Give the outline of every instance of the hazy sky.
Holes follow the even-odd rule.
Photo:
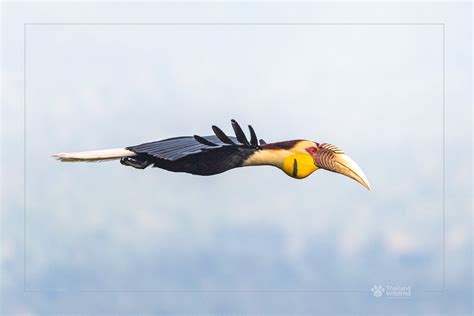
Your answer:
[[[142,5],[5,5],[3,24],[2,179],[2,309],[9,314],[97,313],[225,313],[372,314],[469,313],[472,290],[471,261],[471,202],[470,13],[468,5],[360,5],[353,4],[260,5],[232,4]],[[332,143],[342,148],[363,168],[373,187],[372,193],[350,179],[323,170],[300,182],[271,167],[245,168],[210,178],[170,173],[159,169],[135,170],[116,163],[66,164],[51,159],[51,153],[121,147],[169,137],[210,133],[213,123],[229,132],[232,117],[244,125],[253,124],[258,136],[269,142],[300,138]],[[445,118],[443,122],[443,24],[385,25],[26,25],[26,114],[23,110],[24,22],[154,22],[390,22],[445,23]],[[411,286],[411,297],[401,299],[375,298],[370,290],[374,286]],[[443,263],[443,136],[446,142],[445,159],[445,269]],[[23,170],[24,117],[26,121],[26,184]],[[449,293],[429,292],[443,289],[443,278]],[[24,188],[26,192],[26,219],[24,215]]]

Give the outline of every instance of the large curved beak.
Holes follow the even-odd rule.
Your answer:
[[[314,161],[316,166],[323,169],[341,174],[351,178],[358,182],[370,191],[370,185],[368,180],[361,168],[348,156],[339,148],[335,146],[330,144],[325,143],[320,145],[318,152],[314,156]]]
[[[332,171],[344,175],[353,179],[359,183],[370,191],[371,190],[369,181],[362,170],[350,157],[345,154],[335,154],[333,162],[334,162],[334,167]]]

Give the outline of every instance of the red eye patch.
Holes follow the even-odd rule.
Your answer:
[[[310,148],[306,148],[306,150],[308,153],[313,155],[314,154],[319,150],[315,147],[308,147]]]

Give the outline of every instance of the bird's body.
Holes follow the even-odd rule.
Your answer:
[[[369,189],[369,184],[360,168],[338,148],[329,144],[321,144],[306,140],[293,140],[266,144],[263,140],[258,141],[253,128],[249,126],[251,137],[249,141],[236,121],[231,120],[236,137],[228,136],[216,126],[212,127],[215,135],[202,137],[197,135],[171,138],[118,149],[73,153],[64,153],[53,155],[62,161],[98,161],[119,159],[122,164],[134,167],[138,169],[144,169],[150,165],[173,172],[183,172],[198,175],[206,176],[218,174],[235,168],[248,166],[269,165],[276,167],[284,171],[288,176],[299,179],[305,178],[320,168],[344,174],[354,179]]]
[[[227,144],[223,143],[215,136],[208,136],[202,137],[207,141],[212,142],[213,146],[208,145],[198,142],[193,136],[187,136],[162,140],[157,142],[147,143],[135,146],[126,147],[126,149],[136,153],[136,156],[122,160],[123,164],[138,162],[142,162],[143,166],[148,165],[175,172],[183,172],[198,175],[213,175],[221,173],[234,168],[242,166],[244,161],[258,150],[250,146]],[[237,140],[233,137],[228,138],[238,144]]]

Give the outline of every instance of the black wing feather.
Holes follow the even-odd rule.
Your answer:
[[[216,144],[211,142],[204,138],[200,136],[196,135],[194,135],[195,140],[202,144],[209,146],[215,147],[216,146],[220,146]]]
[[[212,129],[219,140],[226,144],[235,145],[235,144],[220,128],[214,125],[213,124]]]
[[[247,145],[245,146],[250,146],[250,144],[247,139],[243,131],[238,123],[233,119],[231,121],[232,126],[238,141],[242,144]]]
[[[250,125],[248,125],[248,126],[251,136],[250,142],[252,146],[258,148],[259,146],[257,141],[257,137],[255,132],[252,126]]]
[[[127,147],[126,149],[134,152],[138,154],[146,154],[156,158],[174,161],[189,155],[198,153],[204,150],[217,149],[228,145],[219,140],[215,135],[210,136],[200,137],[201,142],[196,140],[197,137],[189,136],[173,138]]]

